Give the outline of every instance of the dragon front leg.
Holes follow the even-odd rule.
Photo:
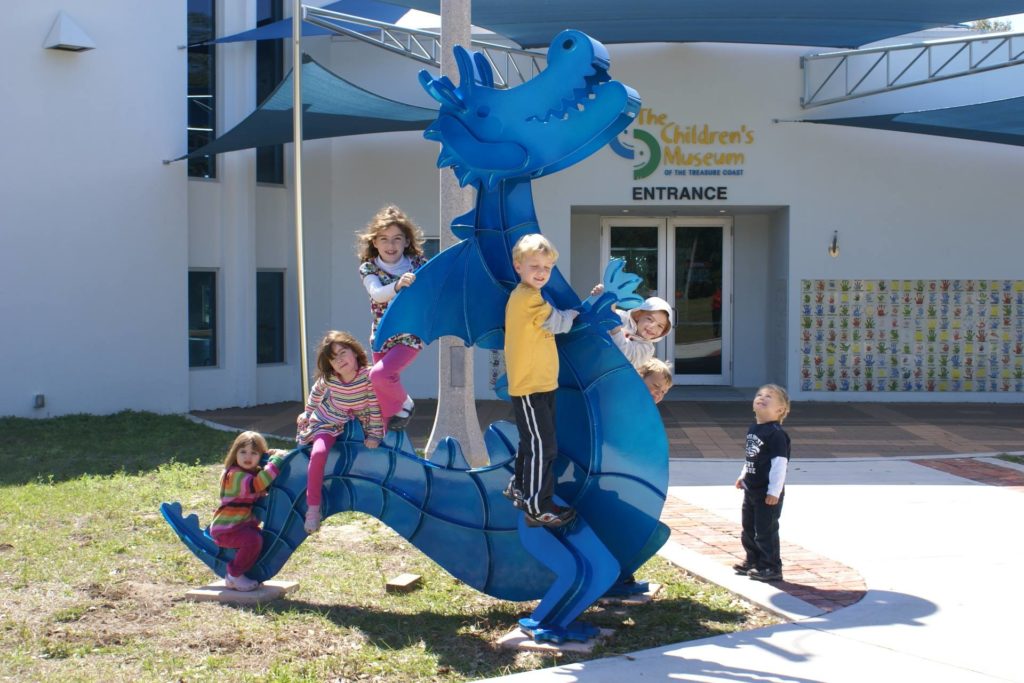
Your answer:
[[[521,517],[518,528],[520,539],[527,550],[555,573],[556,578],[530,617],[519,620],[520,626],[538,642],[547,641],[558,643],[568,640],[585,641],[597,635],[598,631],[596,627],[576,620],[578,616],[608,590],[620,575],[620,566],[614,556],[582,517],[578,517],[566,530],[552,530],[541,527],[529,527]],[[556,502],[563,504],[556,496]]]

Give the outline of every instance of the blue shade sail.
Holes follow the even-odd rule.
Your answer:
[[[423,130],[436,116],[435,110],[394,101],[363,89],[334,74],[305,55],[302,66],[303,139],[307,140],[373,133],[415,130]],[[293,142],[292,108],[293,104],[293,77],[290,73],[258,108],[236,126],[208,144],[178,159],[192,158],[252,148]]]
[[[717,42],[842,47],[850,48],[897,35],[974,20],[1024,12],[1023,0],[772,0],[632,0],[552,0],[548,1],[472,0],[472,23],[504,35],[526,48],[543,47],[568,24],[605,43],[690,42]],[[438,14],[441,0],[387,0],[394,5]]]
[[[803,122],[870,128],[966,139],[987,142],[1023,146],[1024,142],[1024,97],[1013,98],[961,106],[883,115],[821,119],[805,119]]]

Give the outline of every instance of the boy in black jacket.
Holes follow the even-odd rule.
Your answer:
[[[746,459],[739,478],[735,481],[735,487],[744,490],[742,510],[742,544],[746,552],[746,561],[733,566],[737,573],[747,575],[752,579],[762,581],[775,581],[783,579],[779,534],[779,519],[781,515],[785,481],[790,455],[790,438],[781,425],[790,411],[790,402],[786,390],[778,385],[766,384],[757,391],[753,403],[756,422],[748,430],[745,447]]]

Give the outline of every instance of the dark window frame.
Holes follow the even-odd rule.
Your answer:
[[[217,107],[216,102],[216,46],[212,44],[197,44],[216,39],[216,0],[187,0],[187,7],[187,95],[187,150],[191,152],[211,142],[216,136]],[[216,155],[187,159],[187,172],[189,177],[215,179],[217,174]]]
[[[282,364],[286,362],[285,331],[285,271],[277,269],[258,269],[256,275],[256,353],[257,365]],[[270,299],[265,298],[268,293],[264,287],[273,281],[274,291]],[[268,333],[273,339],[267,338]]]
[[[422,245],[425,256],[428,260],[439,253],[440,249],[440,237],[436,236],[424,236]]]
[[[217,275],[218,271],[214,269],[189,269],[188,274],[187,294],[188,342],[189,368],[219,367],[218,346],[219,342],[218,325],[219,303],[218,298]]]
[[[272,93],[284,78],[284,40],[265,40],[256,42],[256,106],[262,104]],[[258,183],[284,185],[284,145],[275,145],[256,148],[256,179]],[[284,19],[283,0],[257,0],[257,28]]]

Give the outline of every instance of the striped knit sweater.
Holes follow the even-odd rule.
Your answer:
[[[227,470],[221,478],[220,505],[215,514],[209,530],[211,535],[232,530],[240,526],[250,523],[256,519],[252,511],[252,506],[265,492],[279,473],[286,453],[271,455],[266,466],[251,472],[234,465]]]
[[[304,445],[311,443],[316,435],[325,433],[334,436],[340,435],[349,420],[358,419],[362,424],[365,438],[379,440],[383,438],[384,428],[379,405],[368,376],[370,368],[362,367],[352,381],[346,384],[333,374],[329,379],[319,378],[312,388],[306,405],[304,414],[308,420],[306,427],[297,433],[297,442]]]

